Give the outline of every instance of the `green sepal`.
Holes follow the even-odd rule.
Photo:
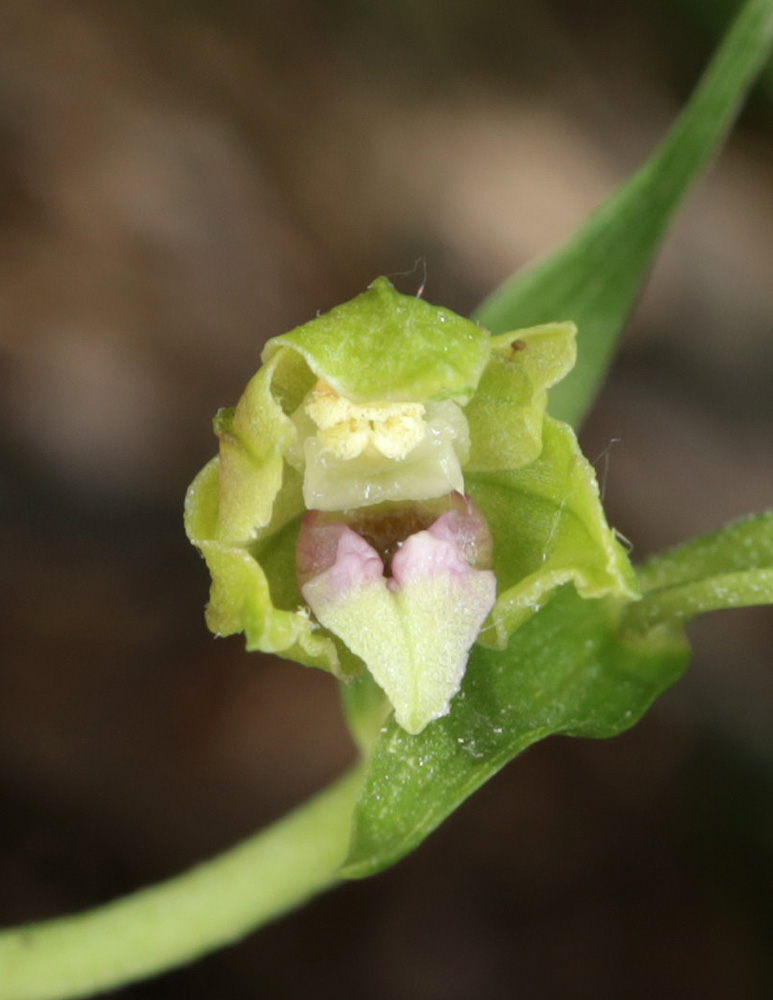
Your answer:
[[[489,355],[490,339],[488,332],[479,325],[441,307],[433,306],[420,298],[399,294],[384,276],[375,280],[366,292],[311,321],[267,342],[263,354],[263,362],[269,362],[281,348],[291,348],[302,356],[311,371],[335,389],[337,393],[354,402],[384,401],[420,401],[468,397],[475,391]]]
[[[495,541],[494,570],[498,583],[498,599],[477,641],[492,648],[504,648],[510,635],[544,605],[557,587],[572,581],[581,597],[596,598],[609,595],[632,601],[638,598],[636,578],[626,554],[604,516],[594,470],[582,454],[572,429],[546,415],[543,424],[543,445],[539,458],[518,470],[469,474],[466,488],[486,518]]]

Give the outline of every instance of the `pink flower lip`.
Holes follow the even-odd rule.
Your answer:
[[[452,515],[443,515],[430,529],[411,535],[402,545],[392,560],[392,575],[387,581],[387,585],[392,592],[396,593],[408,584],[417,582],[424,578],[441,575],[464,576],[475,571],[463,557],[456,537],[449,526],[442,526],[437,532],[435,529],[443,519]]]
[[[398,574],[395,565],[405,567],[407,557],[401,554],[411,538],[427,530],[435,540],[446,542],[451,547],[443,558],[449,570],[460,559],[475,569],[489,569],[493,562],[493,543],[491,533],[483,515],[468,497],[455,492],[437,500],[424,503],[386,504],[379,507],[340,513],[309,511],[304,517],[296,551],[296,568],[300,586],[338,563],[339,559],[346,562],[353,556],[365,561],[365,550],[349,536],[354,535],[367,545],[370,552],[362,570],[370,580],[377,570],[388,578]],[[441,559],[438,550],[433,558],[436,563]],[[451,550],[457,555],[452,559]]]
[[[387,538],[395,546],[388,571],[381,553],[348,523],[333,520],[334,515],[312,511],[305,516],[297,548],[298,574],[301,592],[317,620],[363,661],[394,707],[396,720],[408,733],[417,734],[430,722],[446,714],[462,682],[470,649],[497,596],[494,572],[471,565],[471,560],[491,559],[492,544],[485,520],[469,499],[456,495],[429,525],[415,530],[416,517],[404,519],[415,529],[402,539]],[[371,537],[386,538],[382,523],[365,524]]]

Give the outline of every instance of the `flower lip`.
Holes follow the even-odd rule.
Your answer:
[[[436,538],[453,542],[469,565],[477,569],[489,569],[493,563],[493,543],[491,533],[482,514],[469,498],[457,492],[433,500],[418,502],[392,502],[340,512],[310,511],[305,515],[296,552],[297,573],[300,586],[335,563],[337,541],[340,525],[345,525],[365,540],[382,558],[384,576],[391,577],[392,560],[406,539],[421,531],[430,530]]]
[[[298,575],[301,593],[319,623],[334,634],[363,662],[394,708],[397,723],[414,735],[450,710],[451,701],[459,690],[471,647],[496,600],[496,579],[492,570],[476,568],[469,562],[491,557],[491,536],[484,518],[469,498],[457,493],[443,498],[444,511],[438,514],[438,502],[411,512],[412,504],[390,505],[401,510],[367,511],[364,523],[359,511],[331,514],[312,510],[304,518],[297,548]],[[342,519],[345,515],[356,523],[356,530]],[[390,575],[384,570],[391,553]],[[361,532],[369,530],[368,540]]]

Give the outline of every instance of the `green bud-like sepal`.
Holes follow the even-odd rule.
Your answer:
[[[262,364],[234,410],[221,410],[214,423],[221,450],[192,483],[186,502],[186,529],[206,560],[213,579],[206,623],[219,636],[244,632],[248,649],[277,653],[348,679],[367,667],[396,708],[398,721],[413,733],[448,710],[474,640],[498,647],[564,583],[571,581],[583,597],[636,597],[633,573],[602,512],[594,472],[581,454],[572,430],[546,416],[547,392],[575,363],[575,327],[570,323],[549,324],[493,338],[481,326],[415,297],[400,295],[383,277],[357,298],[266,344]],[[493,567],[475,565],[463,543],[439,539],[450,498],[468,494],[469,524],[487,523],[493,542]],[[298,535],[321,523],[306,512],[319,511],[343,547],[340,565],[334,555],[312,575],[296,572],[296,558],[309,547]],[[373,519],[390,524],[391,541],[361,544]],[[357,580],[342,573],[348,542],[360,560]]]

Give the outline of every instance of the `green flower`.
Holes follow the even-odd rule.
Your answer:
[[[260,367],[234,410],[221,410],[214,419],[220,452],[193,481],[186,500],[186,530],[206,561],[213,579],[206,623],[218,636],[244,632],[248,649],[276,653],[350,680],[367,668],[393,704],[398,722],[412,734],[449,710],[474,640],[498,648],[565,583],[572,583],[583,597],[636,597],[634,578],[626,557],[604,518],[595,477],[570,428],[546,415],[547,389],[570,371],[576,356],[572,323],[551,324],[494,337],[476,324],[418,298],[398,294],[386,278],[380,278],[361,296],[266,344]]]

